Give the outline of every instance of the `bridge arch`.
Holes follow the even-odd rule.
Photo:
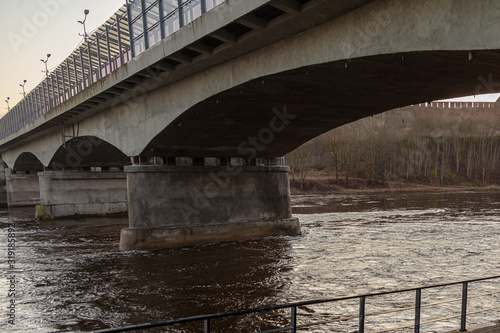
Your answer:
[[[486,87],[478,77],[487,67],[500,59],[500,51],[483,51],[474,53],[475,61],[468,61],[469,51],[431,51],[401,53],[364,57],[316,64],[257,78],[215,95],[191,107],[172,121],[146,145],[141,154],[147,156],[204,156],[219,157],[226,156],[251,158],[256,157],[270,158],[284,155],[307,141],[332,129],[363,118],[399,107],[452,97],[499,91],[500,86]],[[427,70],[431,63],[434,70]],[[496,75],[500,76],[500,69]]]
[[[101,139],[94,136],[79,136],[71,139],[67,141],[56,150],[48,165],[48,167],[54,170],[64,170],[68,169],[75,170],[82,170],[94,167],[109,168],[121,168],[126,165],[130,164],[130,159],[115,146]]]
[[[39,172],[44,171],[44,166],[40,160],[37,156],[30,152],[23,152],[18,156],[13,165],[13,172]]]

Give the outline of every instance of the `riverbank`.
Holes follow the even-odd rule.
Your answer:
[[[427,182],[404,180],[396,180],[388,181],[383,183],[377,180],[355,179],[350,178],[347,183],[345,178],[337,180],[335,176],[327,172],[322,171],[320,172],[313,172],[309,174],[303,179],[296,175],[290,175],[290,186],[292,195],[309,194],[321,194],[344,193],[350,194],[363,193],[400,192],[448,192],[471,191],[500,191],[500,184],[486,184],[477,182],[473,183],[465,181],[457,181],[453,183],[440,184],[436,182]]]

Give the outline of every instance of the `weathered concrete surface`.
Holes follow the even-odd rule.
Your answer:
[[[123,213],[127,213],[127,188],[126,176],[124,172],[85,172],[63,171],[46,171],[38,173],[39,181],[41,203],[36,207],[36,217],[40,219],[50,219],[71,216],[94,215],[106,215]]]
[[[8,206],[25,206],[36,205],[40,203],[40,192],[38,175],[34,174],[18,174],[12,173],[12,169],[5,169],[6,176],[7,198]]]
[[[296,117],[287,129],[275,135],[275,140],[259,153],[262,157],[279,156],[327,130],[364,117],[398,107],[443,98],[497,91],[500,87],[487,81],[500,75],[497,64],[500,56],[499,24],[500,2],[484,0],[471,1],[465,0],[413,1],[379,0],[370,2],[301,33],[264,47],[260,44],[245,44],[245,53],[218,65],[194,63],[185,65],[204,69],[177,80],[144,85],[135,91],[137,98],[101,109],[93,117],[79,120],[79,134],[98,137],[112,144],[129,157],[151,152],[159,156],[241,156],[240,144],[270,124],[273,108],[281,109],[285,104]],[[26,143],[2,153],[9,165],[25,150],[33,151],[46,166],[60,145],[60,133],[54,133]],[[326,1],[322,5],[300,14],[295,19],[263,29],[254,35],[264,36],[274,30],[285,30],[301,21],[301,15],[318,16],[331,11],[338,1]],[[167,47],[163,44],[133,61],[127,69],[144,67],[150,59],[159,60],[161,54],[167,55]],[[226,25],[231,7],[218,11]],[[223,50],[242,50],[239,41]],[[177,35],[173,45],[180,45],[184,32]],[[468,61],[469,51],[475,51],[475,61]],[[186,33],[186,39],[192,41],[194,35]],[[152,89],[141,95],[145,87]],[[349,68],[344,67],[348,58]],[[220,57],[216,51],[212,57]]]
[[[219,241],[247,239],[273,235],[296,235],[300,233],[300,227],[297,219],[292,218],[288,175],[289,167],[234,166],[230,167],[186,166],[139,166],[135,165],[124,168],[127,175],[129,211],[129,228],[122,230],[120,244],[121,250],[164,248]]]

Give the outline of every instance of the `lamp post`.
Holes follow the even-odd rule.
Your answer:
[[[26,85],[27,80],[23,80],[23,83],[18,85],[21,86],[23,91],[21,91],[23,92],[19,94],[22,94],[24,99],[26,96],[25,87],[25,83]]]
[[[48,66],[47,68],[47,63],[49,59],[51,56],[51,54],[47,54],[47,56],[46,60],[41,59],[39,60],[45,64],[45,71],[42,70],[46,75],[47,78],[49,74]]]
[[[9,113],[10,109],[9,103],[10,97],[6,97],[8,98],[4,101],[7,103],[7,109]]]
[[[85,9],[84,12],[84,19],[83,21],[79,21],[77,22],[83,25],[84,33],[83,35],[81,34],[78,35],[83,36],[85,41],[87,40],[88,36],[86,31],[86,27],[85,22],[86,24],[87,15],[89,14],[89,10],[87,9]]]

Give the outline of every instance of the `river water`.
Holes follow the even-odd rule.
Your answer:
[[[0,268],[0,332],[56,332],[85,331],[283,303],[418,286],[500,274],[500,193],[461,192],[457,193],[426,193],[308,196],[292,197],[294,215],[301,220],[303,235],[295,237],[273,237],[257,240],[214,244],[152,252],[139,251],[123,252],[118,251],[119,229],[128,225],[125,218],[62,220],[40,223],[33,220],[34,208],[5,209],[0,211]],[[290,316],[285,310],[256,316],[250,316],[213,323],[216,332],[253,332],[287,324]],[[359,305],[352,301],[339,304],[299,308],[299,323],[329,319],[356,314]],[[367,318],[367,331],[410,324],[414,309],[406,312]],[[413,293],[367,300],[367,313],[413,304]],[[432,306],[423,310],[422,321],[459,312],[460,302]],[[355,332],[357,321],[353,320],[306,329],[300,332]],[[423,293],[423,303],[459,296],[460,286]],[[458,328],[459,318],[423,326],[422,332],[443,332]],[[500,299],[495,295],[469,301],[469,310],[500,305]],[[472,285],[469,295],[500,289],[499,281]],[[470,324],[500,319],[500,310],[496,310],[470,317]],[[9,268],[7,243],[15,237],[15,264]],[[13,299],[15,304],[15,325],[9,324],[8,309]],[[189,326],[168,332],[202,332],[201,327]],[[9,297],[9,289],[13,287],[16,295]],[[9,280],[14,277],[16,281],[12,287]]]

